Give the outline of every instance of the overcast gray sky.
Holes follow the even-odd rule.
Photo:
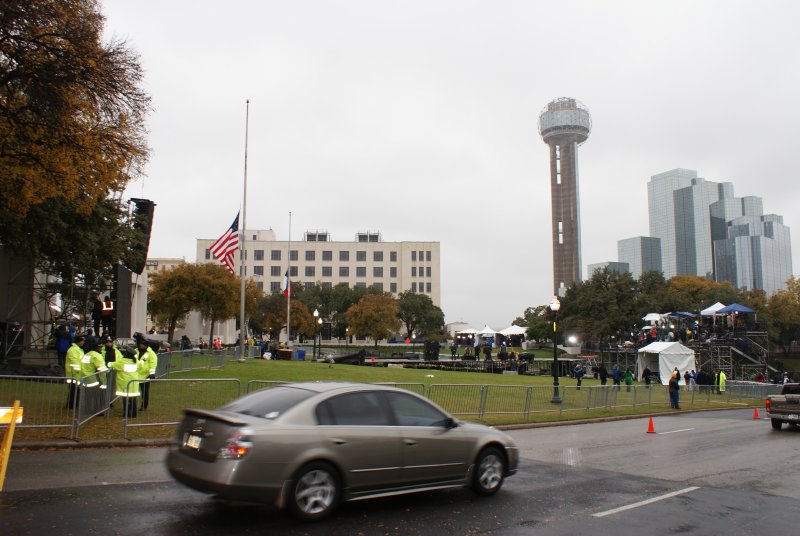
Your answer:
[[[328,230],[333,240],[352,241],[357,231],[379,230],[385,241],[440,241],[442,304],[447,322],[464,321],[475,327],[505,327],[527,307],[547,303],[553,294],[548,153],[537,131],[537,117],[548,101],[565,96],[580,99],[592,113],[593,132],[579,152],[584,277],[588,263],[616,260],[616,240],[648,234],[647,183],[652,174],[679,167],[694,169],[707,180],[733,182],[736,196],[763,196],[765,212],[781,214],[793,233],[793,251],[800,251],[797,174],[800,71],[800,1],[444,1],[206,1],[102,0],[108,35],[126,39],[140,55],[154,109],[149,121],[151,156],[146,177],[131,184],[126,195],[153,199],[157,205],[149,256],[195,258],[196,238],[216,238],[230,223],[241,205],[246,99],[250,99],[247,228],[274,228],[280,241],[288,238],[288,212],[292,212],[292,240],[300,239],[305,230]]]

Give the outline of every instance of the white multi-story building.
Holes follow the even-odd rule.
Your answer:
[[[642,273],[649,271],[662,271],[660,238],[639,236],[620,240],[617,242],[619,262],[628,264],[631,275],[635,279],[639,279]]]
[[[434,304],[441,307],[440,242],[383,242],[380,232],[357,232],[353,241],[333,241],[328,231],[307,231],[301,241],[277,241],[275,231],[270,230],[245,230],[245,276],[253,278],[257,286],[267,293],[279,292],[286,271],[293,283],[299,282],[306,286],[319,285],[330,288],[344,282],[351,287],[373,287],[396,295],[407,290],[429,296]],[[210,248],[216,239],[197,239],[197,263],[218,262],[210,253]],[[235,259],[235,272],[239,273],[239,254]]]

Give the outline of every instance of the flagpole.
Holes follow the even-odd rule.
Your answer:
[[[288,235],[287,258],[287,288],[288,292],[287,297],[287,322],[286,327],[287,331],[286,342],[286,348],[290,348],[290,337],[291,299],[292,295],[291,290],[291,285],[290,272],[291,262],[290,257],[291,253],[291,218],[292,214],[290,210],[289,215],[289,230]]]
[[[245,281],[246,269],[245,265],[246,255],[245,241],[246,233],[247,180],[248,133],[249,135],[249,98],[246,102],[246,119],[245,140],[244,163],[243,197],[242,208],[242,218],[240,228],[240,277],[241,281],[240,296],[240,334],[239,338],[240,358],[248,357],[245,353],[246,344],[245,342],[247,331],[245,312]]]

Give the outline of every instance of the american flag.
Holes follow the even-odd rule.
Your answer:
[[[238,213],[232,224],[211,247],[210,251],[212,255],[228,268],[231,273],[235,275],[234,266],[234,252],[238,249],[239,243],[239,215]]]

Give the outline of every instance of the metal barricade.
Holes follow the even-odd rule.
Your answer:
[[[434,402],[453,415],[474,415],[482,418],[485,406],[486,389],[486,385],[460,384],[433,384],[429,386],[427,397]]]
[[[106,372],[96,373],[82,378],[79,388],[78,401],[75,413],[71,435],[71,439],[79,439],[79,431],[81,426],[100,414],[108,414],[110,407],[116,396],[116,371],[112,370]]]
[[[139,387],[134,384],[149,383],[149,402],[146,410],[139,411],[136,418],[123,415],[125,432],[123,437],[128,438],[128,432],[131,428],[177,424],[182,417],[183,408],[215,409],[236,399],[241,395],[241,382],[237,379],[154,379],[152,380],[131,380],[126,387],[127,393],[132,393]],[[140,403],[142,397],[138,396],[135,403]]]
[[[485,399],[482,415],[491,414],[529,414],[530,410],[531,392],[531,387],[516,385],[487,385],[485,388]]]
[[[73,424],[73,412],[67,405],[70,387],[66,377],[20,376],[0,376],[0,406],[11,407],[15,400],[19,400],[24,408],[24,419],[22,423],[16,425],[16,429],[33,428],[71,428]]]

